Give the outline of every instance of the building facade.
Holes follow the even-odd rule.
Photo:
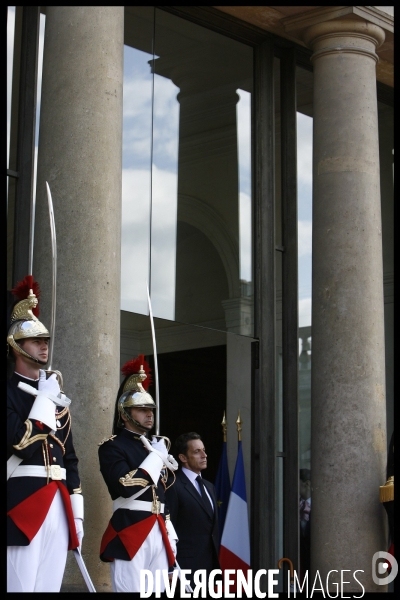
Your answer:
[[[208,478],[214,480],[222,443],[220,422],[227,411],[229,465],[232,478],[236,454],[236,417],[241,411],[253,570],[275,568],[283,555],[291,559],[297,572],[306,564],[299,521],[299,469],[310,469],[312,487],[310,580],[318,570],[325,585],[329,571],[331,586],[340,581],[340,570],[363,571],[358,577],[367,591],[383,591],[372,579],[371,563],[374,552],[387,549],[386,516],[379,502],[379,487],[385,480],[387,443],[393,430],[393,270],[393,7],[9,7],[11,74],[10,79],[7,229],[8,261],[7,290],[28,273],[33,248],[33,274],[42,287],[41,315],[44,323],[51,323],[52,258],[46,183],[51,187],[57,232],[57,306],[53,365],[62,371],[71,407],[85,503],[84,558],[97,590],[110,591],[109,567],[98,560],[100,539],[110,517],[111,503],[98,467],[97,444],[110,433],[121,364],[139,352],[154,360],[146,288],[150,288],[156,328],[160,393],[160,432],[172,439],[191,429],[202,434],[209,456]],[[65,575],[66,590],[82,587],[81,575],[71,559]],[[345,591],[360,593],[360,585],[352,579]],[[280,589],[286,590],[286,577],[281,574]]]

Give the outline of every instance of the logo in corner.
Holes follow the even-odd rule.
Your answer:
[[[379,551],[374,554],[372,558],[372,577],[375,584],[380,585],[386,585],[390,583],[394,580],[397,575],[398,571],[398,565],[397,561],[393,555],[387,552],[383,551]],[[386,576],[382,576],[389,571],[387,570],[390,569],[390,573]]]

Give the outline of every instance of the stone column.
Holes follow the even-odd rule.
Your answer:
[[[124,7],[99,7],[57,6],[47,8],[43,70],[34,260],[34,275],[42,287],[41,318],[50,327],[51,272],[51,245],[45,182],[49,183],[53,197],[57,236],[58,267],[57,280],[57,313],[53,367],[62,371],[65,393],[72,399],[71,412],[75,448],[80,459],[79,467],[85,504],[85,534],[82,551],[89,572],[98,591],[110,591],[109,566],[99,561],[100,540],[111,514],[111,500],[100,473],[97,453],[99,441],[111,434],[113,408],[119,382],[120,311],[121,178],[122,162],[122,108]],[[82,586],[82,577],[73,559],[69,558],[63,585]]]
[[[382,255],[377,108],[375,67],[377,59],[375,49],[384,41],[384,31],[377,26],[363,21],[341,19],[312,25],[306,32],[305,41],[313,49],[314,81],[313,213],[312,382],[312,449],[311,462],[312,484],[312,572],[318,570],[324,586],[329,571],[335,569],[340,572],[329,574],[330,590],[335,591],[334,582],[340,583],[341,571],[345,569],[343,593],[363,593],[353,575],[354,570],[364,570],[356,575],[367,591],[385,591],[372,581],[371,564],[373,553],[385,549],[384,512],[379,502],[379,486],[384,483],[386,447],[385,380]]]

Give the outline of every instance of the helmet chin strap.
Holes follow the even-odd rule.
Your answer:
[[[9,343],[9,347],[11,345],[17,353],[29,359],[37,364],[44,366],[48,363],[48,360],[44,361],[35,358],[28,353],[18,344],[13,340],[14,343],[12,344]]]
[[[42,361],[38,359],[34,359],[32,356],[32,360],[33,360],[37,363],[43,366],[47,365],[48,361]]]
[[[153,425],[150,427],[146,427],[141,424],[128,414],[124,409],[124,413],[125,415],[131,423],[132,423],[138,428],[142,430],[146,433],[150,432],[154,425]]]

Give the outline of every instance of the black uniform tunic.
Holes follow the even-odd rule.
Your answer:
[[[140,435],[123,428],[118,435],[101,443],[99,450],[100,469],[113,501],[119,498],[129,498],[142,491],[137,500],[148,502],[154,501],[153,490],[161,504],[165,502],[165,488],[160,476],[156,486],[148,473],[138,466],[145,460],[149,453],[140,439]],[[152,512],[119,508],[113,513],[108,527],[104,535],[99,557],[105,562],[113,561],[115,558],[127,561],[131,560],[129,544],[125,535],[120,536],[127,528],[140,523],[152,516]],[[160,515],[164,521],[169,512],[165,505],[164,513]],[[117,534],[108,542],[114,529]],[[138,527],[136,535],[140,535]]]
[[[50,429],[39,421],[27,419],[36,397],[16,387],[20,381],[28,384],[33,387],[38,388],[38,381],[34,381],[14,373],[7,385],[7,460],[13,453],[24,460],[19,465],[33,465],[44,466],[43,443],[46,438],[48,444],[49,464],[54,464],[66,469],[66,480],[62,481],[71,495],[74,490],[80,489],[80,482],[78,470],[78,459],[74,449],[72,435],[68,421],[69,411],[59,419],[60,425],[53,437],[49,435]],[[7,487],[7,513],[19,504],[47,485],[47,477],[18,477],[8,478]],[[26,535],[16,526],[11,517],[7,514],[7,545],[18,546],[27,546],[30,542]],[[63,407],[58,407],[58,412],[64,411]],[[27,520],[31,516],[27,513]]]

